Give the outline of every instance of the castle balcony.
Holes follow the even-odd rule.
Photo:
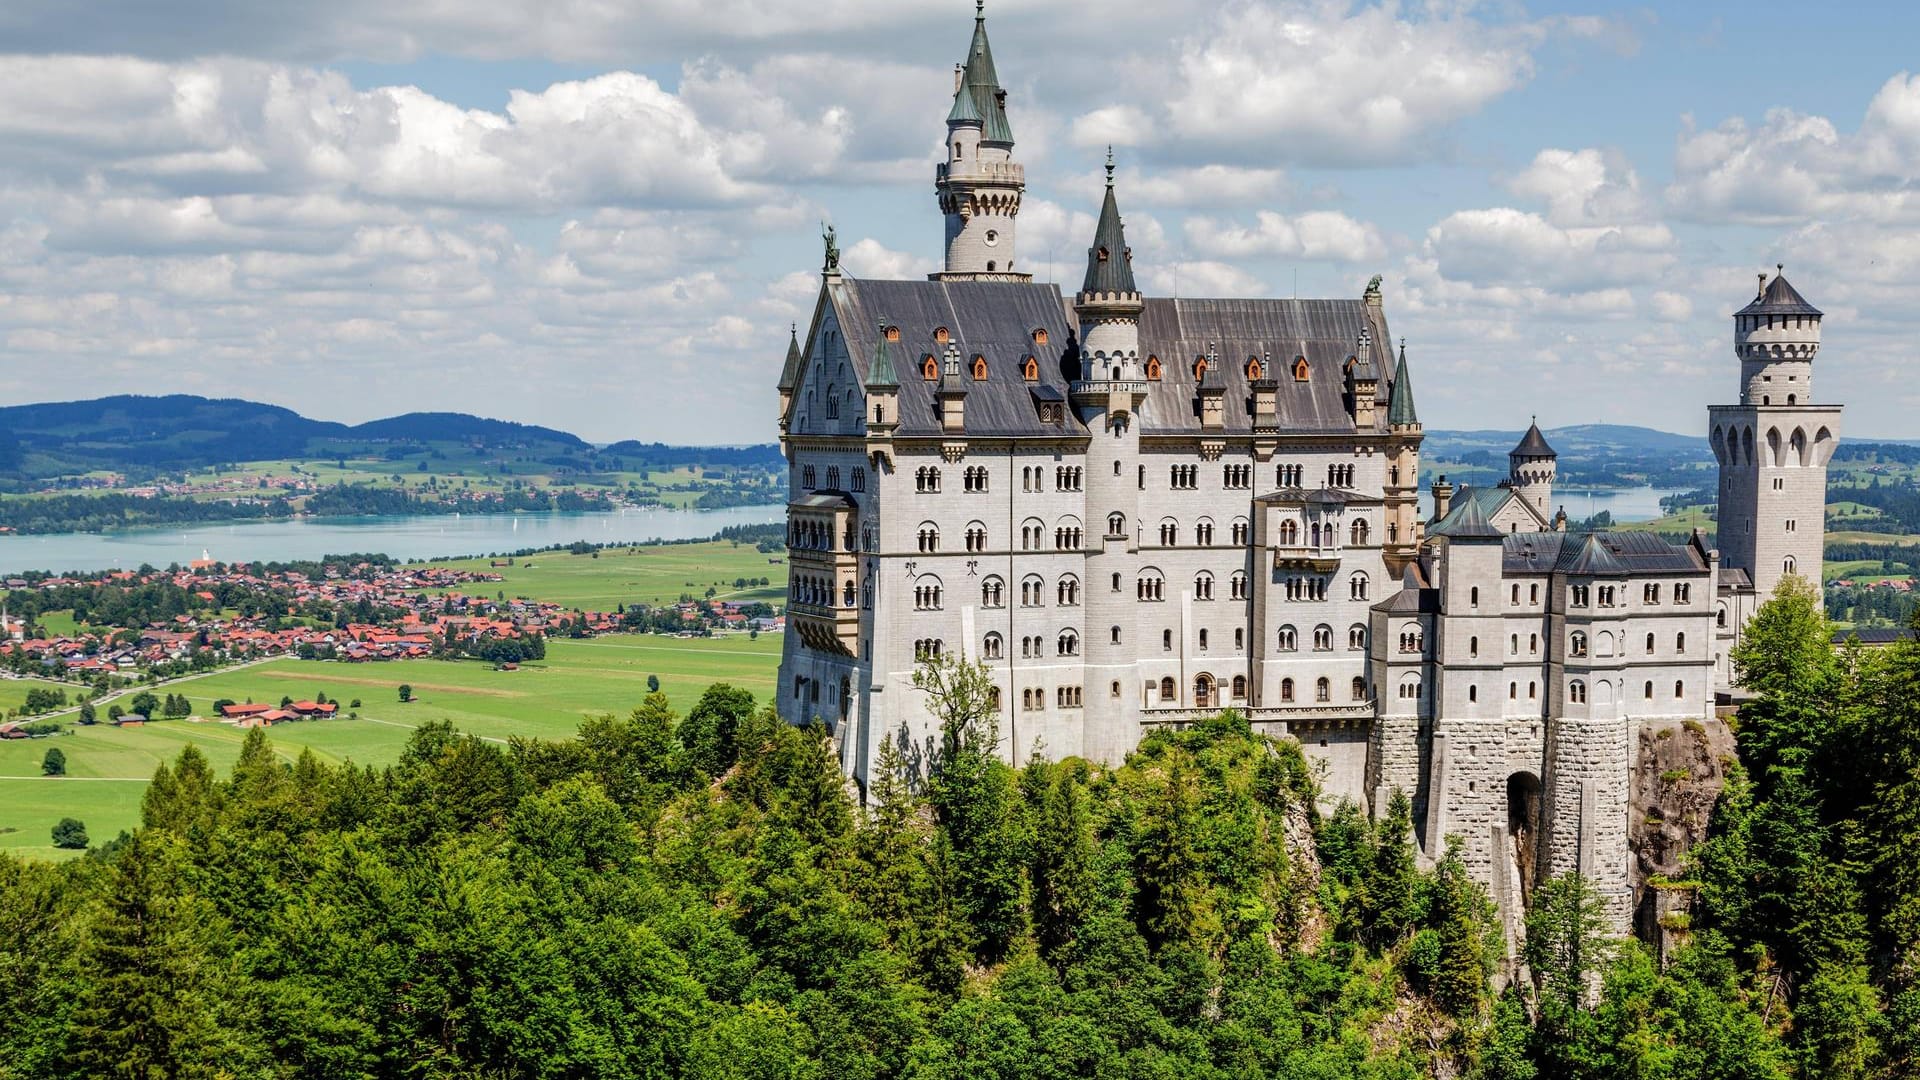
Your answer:
[[[832,652],[851,656],[857,654],[861,611],[856,607],[843,607],[790,602],[786,610],[789,628],[800,634],[802,641],[817,651]]]
[[[1272,706],[1250,707],[1243,703],[1206,708],[1180,707],[1145,707],[1141,713],[1141,724],[1157,726],[1182,726],[1203,721],[1231,708],[1256,724],[1285,723],[1292,730],[1326,726],[1347,727],[1371,722],[1376,713],[1376,702],[1369,701],[1340,704],[1311,702]]]
[[[1098,408],[1113,414],[1130,414],[1146,397],[1148,390],[1146,381],[1122,379],[1081,379],[1069,383],[1069,396],[1074,406]]]
[[[1024,166],[1019,163],[974,162],[961,164],[956,167],[953,163],[941,163],[936,168],[936,184],[959,183],[1005,184],[1024,185]]]
[[[1273,569],[1327,573],[1337,569],[1341,562],[1341,553],[1339,548],[1303,546],[1276,546],[1271,549],[1273,553]]]

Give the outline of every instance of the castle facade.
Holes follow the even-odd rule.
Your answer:
[[[934,189],[945,221],[945,268],[924,281],[863,281],[841,271],[831,242],[809,334],[791,341],[779,383],[781,441],[789,463],[790,600],[778,695],[781,715],[832,727],[847,771],[864,790],[884,738],[924,769],[939,735],[912,673],[921,657],[950,653],[987,665],[1005,754],[1120,760],[1148,730],[1235,708],[1263,732],[1294,738],[1323,771],[1324,792],[1383,813],[1395,790],[1411,798],[1422,854],[1437,859],[1451,836],[1511,920],[1540,876],[1577,868],[1602,889],[1623,926],[1633,906],[1627,807],[1638,727],[1709,718],[1730,681],[1728,653],[1751,611],[1783,575],[1820,572],[1826,463],[1838,432],[1839,407],[1814,404],[1810,377],[1821,315],[1778,275],[1735,318],[1741,404],[1711,410],[1711,443],[1721,465],[1719,546],[1631,532],[1570,532],[1553,506],[1556,455],[1535,425],[1511,452],[1509,480],[1479,489],[1433,483],[1431,516],[1419,509],[1420,421],[1405,346],[1393,347],[1378,277],[1355,299],[1165,299],[1138,289],[1111,171],[1079,291],[1034,282],[1014,253],[1024,179],[982,17],[959,69]]]

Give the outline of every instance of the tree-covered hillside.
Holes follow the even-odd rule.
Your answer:
[[[1693,936],[1663,963],[1605,934],[1593,893],[1573,875],[1534,888],[1515,984],[1496,994],[1494,981],[1515,971],[1485,895],[1453,857],[1419,870],[1404,797],[1375,825],[1350,806],[1318,815],[1311,775],[1295,745],[1255,736],[1234,714],[1150,736],[1122,766],[999,762],[980,672],[943,660],[920,674],[945,722],[939,746],[894,748],[864,810],[848,796],[830,736],[754,711],[750,695],[716,685],[683,719],[656,693],[629,717],[588,720],[572,741],[494,744],[428,724],[390,770],[282,762],[257,729],[224,779],[191,749],[160,772],[146,797],[143,828],[64,865],[0,861],[0,1077],[396,1077],[1029,1078],[1823,1078],[1913,1076],[1920,888],[1920,645],[1835,658],[1810,595],[1771,604],[1739,657],[1761,694],[1739,732],[1746,777],[1728,793],[1700,862]]]

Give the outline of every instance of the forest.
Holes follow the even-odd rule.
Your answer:
[[[980,668],[936,659],[915,678],[942,724],[932,745],[892,746],[863,807],[849,794],[828,732],[785,724],[738,689],[714,685],[683,717],[658,693],[627,716],[590,718],[570,740],[489,743],[428,723],[390,769],[282,760],[259,729],[223,778],[191,747],[159,770],[143,801],[143,826],[61,864],[0,859],[0,1077],[452,1077],[953,1078],[1883,1078],[1914,1076],[1920,1027],[1920,645],[1834,652],[1816,595],[1787,589],[1762,609],[1737,659],[1757,699],[1740,711],[1737,762],[1683,887],[1696,896],[1684,942],[1662,956],[1610,934],[1596,895],[1576,874],[1539,882],[1511,960],[1487,898],[1452,855],[1422,868],[1403,796],[1374,821],[1351,805],[1319,813],[1312,772],[1293,743],[1257,736],[1236,713],[1149,735],[1123,764],[1003,762]]]

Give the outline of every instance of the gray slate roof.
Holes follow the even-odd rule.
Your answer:
[[[923,358],[930,354],[941,364],[945,349],[933,339],[936,328],[945,328],[960,351],[968,392],[965,414],[967,433],[979,436],[1037,436],[1062,434],[1062,425],[1040,423],[1032,385],[1023,381],[1024,358],[1033,354],[1039,361],[1040,384],[1064,395],[1067,386],[1061,359],[1071,332],[1065,303],[1056,285],[1035,283],[963,281],[868,281],[844,276],[828,280],[827,291],[856,374],[866,383],[882,319],[900,329],[901,340],[889,350],[899,377],[898,407],[900,435],[940,435],[941,429],[935,382],[926,382],[921,373]],[[971,382],[970,365],[975,354],[986,358],[990,377],[985,382]],[[1065,432],[1086,433],[1071,410],[1064,410]],[[1044,350],[1035,348],[1030,334],[1037,329],[1046,330],[1050,343]]]
[[[1583,533],[1522,533],[1506,535],[1502,569],[1507,573],[1538,574],[1556,572],[1580,575],[1616,576],[1664,573],[1705,573],[1709,567],[1691,544],[1674,544],[1653,533],[1633,531],[1602,531]]]
[[[1444,536],[1454,540],[1501,539],[1508,535],[1491,524],[1489,508],[1482,506],[1487,500],[1478,492],[1490,490],[1502,497],[1494,506],[1503,503],[1512,493],[1499,489],[1477,489],[1467,488],[1450,502],[1448,513],[1428,528],[1428,535]]]
[[[1141,320],[1139,349],[1142,355],[1156,356],[1162,361],[1162,380],[1149,383],[1149,396],[1141,411],[1143,434],[1195,431],[1199,423],[1194,362],[1205,356],[1210,345],[1217,348],[1220,370],[1225,380],[1224,428],[1227,433],[1251,433],[1251,392],[1247,377],[1247,358],[1259,357],[1276,383],[1277,425],[1282,432],[1352,433],[1354,426],[1346,405],[1344,367],[1363,326],[1370,326],[1372,343],[1389,340],[1384,315],[1375,319],[1360,299],[1147,299]],[[1298,356],[1307,358],[1311,375],[1305,383],[1294,379],[1291,366]],[[1385,402],[1392,383],[1376,388],[1376,402]]]
[[[1387,418],[1390,425],[1407,425],[1418,424],[1418,420],[1403,342],[1398,355],[1394,377],[1390,385],[1389,405]]]
[[[1822,312],[1805,300],[1785,278],[1783,273],[1777,273],[1756,298],[1736,313],[1736,315],[1762,315],[1775,314],[1823,316]]]
[[[1137,289],[1114,192],[1111,154],[1109,154],[1105,194],[1093,244],[1088,251],[1088,262],[1081,292],[1114,293],[1136,293]]]
[[[967,367],[975,354],[986,357],[989,380],[971,384],[965,415],[968,434],[985,437],[1085,434],[1086,429],[1069,409],[1062,424],[1043,424],[1021,369],[1027,356],[1037,357],[1041,386],[1063,395],[1079,367],[1067,344],[1075,327],[1068,301],[1053,284],[980,281],[871,281],[844,276],[829,278],[826,288],[856,374],[865,386],[882,319],[901,329],[901,339],[890,352],[899,380],[899,434],[941,435],[934,385],[920,375],[923,356],[945,352],[933,339],[935,328],[947,328]],[[1361,300],[1147,299],[1141,323],[1140,351],[1162,359],[1163,379],[1151,383],[1140,416],[1144,433],[1188,434],[1200,431],[1198,391],[1192,365],[1212,343],[1218,348],[1224,384],[1225,433],[1246,434],[1252,431],[1246,357],[1262,356],[1276,378],[1277,424],[1282,433],[1352,434],[1342,369],[1362,326],[1371,323],[1373,348],[1388,338],[1384,318],[1372,316]],[[1291,376],[1293,357],[1308,358],[1311,378],[1302,383]],[[1036,349],[1030,336],[1035,329],[1046,330],[1050,345]],[[1391,383],[1377,389],[1376,400],[1391,392]]]
[[[780,390],[792,390],[797,384],[802,364],[802,354],[797,338],[797,325],[793,330],[778,386]]]
[[[1520,442],[1509,454],[1513,457],[1540,457],[1557,458],[1557,454],[1544,438],[1543,434],[1536,423],[1532,423]]]

